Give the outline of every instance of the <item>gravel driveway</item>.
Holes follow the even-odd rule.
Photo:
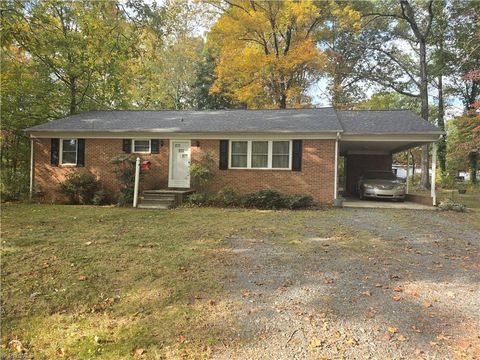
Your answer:
[[[224,284],[229,306],[235,324],[234,337],[215,350],[213,357],[217,359],[391,359],[435,359],[480,358],[480,217],[476,214],[465,215],[428,211],[361,209],[337,209],[318,213],[299,224],[294,224],[295,233],[288,236],[276,234],[256,238],[234,237],[229,239],[224,250],[228,254],[230,270],[236,275]],[[271,218],[272,223],[279,221],[273,212]]]

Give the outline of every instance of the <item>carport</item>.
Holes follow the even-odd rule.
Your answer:
[[[337,168],[339,163],[338,156],[344,156],[344,168],[345,174],[343,187],[345,196],[355,197],[357,193],[356,186],[358,179],[366,170],[383,170],[388,171],[392,169],[392,156],[396,153],[427,144],[432,144],[431,159],[431,204],[436,205],[435,183],[436,169],[436,143],[444,133],[410,111],[398,110],[362,111],[346,111],[338,112],[339,119],[344,129],[343,133],[339,135],[337,142]],[[409,192],[409,185],[407,180],[407,195]],[[335,190],[338,197],[338,186]],[[407,178],[411,175],[407,173]]]

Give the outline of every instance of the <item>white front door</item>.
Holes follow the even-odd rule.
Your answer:
[[[190,169],[191,147],[190,140],[170,140],[170,151],[169,182],[168,187],[190,188]]]

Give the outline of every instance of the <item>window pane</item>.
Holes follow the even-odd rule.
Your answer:
[[[252,141],[252,155],[268,155],[268,141]]]
[[[251,167],[254,168],[264,168],[268,167],[268,141],[252,141],[252,148]]]
[[[65,150],[62,154],[62,164],[76,164],[76,152],[65,152]]]
[[[71,151],[76,152],[77,142],[77,140],[75,139],[65,139],[66,140],[63,140],[62,148],[63,146],[63,151]]]
[[[134,152],[149,152],[150,150],[150,141],[148,140],[134,140]]]
[[[268,155],[252,155],[251,166],[253,168],[267,168],[268,166]]]
[[[289,156],[287,155],[273,155],[272,158],[272,167],[275,168],[289,168]]]
[[[233,155],[232,153],[231,163],[231,167],[247,167],[247,155]]]
[[[247,154],[247,150],[248,144],[246,141],[233,141],[232,144],[232,154]]]
[[[289,148],[290,142],[288,141],[273,141],[273,154],[279,154],[288,155],[289,153]]]

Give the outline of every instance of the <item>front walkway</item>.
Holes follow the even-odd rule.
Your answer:
[[[352,197],[348,197],[343,201],[343,206],[347,208],[368,208],[391,209],[400,209],[423,210],[436,210],[436,207],[421,204],[408,201],[402,202],[396,202],[389,200],[361,200],[357,198]]]

